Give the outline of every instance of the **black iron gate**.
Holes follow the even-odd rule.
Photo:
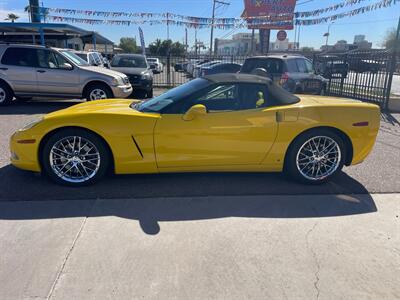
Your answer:
[[[314,64],[316,71],[328,80],[326,92],[327,95],[346,97],[379,104],[381,108],[386,109],[389,102],[393,75],[396,69],[397,61],[397,57],[395,51],[383,50],[370,50],[368,51],[355,51],[346,53],[322,54],[314,56]]]

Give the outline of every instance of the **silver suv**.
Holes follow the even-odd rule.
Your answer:
[[[60,49],[34,45],[22,45],[0,44],[0,106],[9,104],[14,97],[24,99],[36,96],[45,97],[84,98],[88,100],[94,100],[110,98],[124,98],[129,96],[132,92],[132,88],[127,76],[121,73],[103,68],[88,65],[87,63],[68,49]]]

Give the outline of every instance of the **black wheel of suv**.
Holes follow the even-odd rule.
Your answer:
[[[147,98],[153,98],[153,89],[152,89],[148,91],[147,92],[146,94]]]
[[[96,135],[81,129],[65,129],[57,132],[46,141],[41,154],[41,161],[44,173],[52,180],[59,184],[78,187],[93,184],[102,178],[106,173],[110,164],[110,155],[104,142]]]
[[[99,84],[101,83],[97,84],[93,84],[86,88],[86,90],[84,96],[88,101],[101,100],[112,98],[113,98],[113,94],[109,87],[105,84]]]
[[[305,133],[296,138],[288,150],[285,160],[285,173],[289,175],[292,178],[300,182],[310,184],[320,184],[327,181],[338,173],[343,167],[346,155],[344,142],[338,135],[331,131],[326,129],[316,129]]]
[[[12,101],[13,97],[13,93],[12,91],[6,83],[0,82],[0,106],[4,106],[9,105]]]

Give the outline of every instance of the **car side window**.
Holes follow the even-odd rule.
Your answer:
[[[61,69],[64,64],[68,63],[69,62],[65,59],[59,54],[55,52],[49,50],[45,50],[39,49],[41,50],[37,50],[38,66],[41,68],[57,69]]]
[[[288,72],[294,73],[299,72],[298,65],[297,67],[296,60],[294,59],[288,59],[286,62]]]
[[[259,108],[270,106],[274,104],[274,100],[271,96],[266,85],[258,84],[241,84],[239,88],[239,97],[241,102],[240,106],[240,110],[256,109]]]
[[[207,108],[208,112],[226,111],[230,111],[237,110],[239,107],[240,102],[239,101],[238,89],[238,85],[234,84],[219,84],[214,86],[203,94],[197,97],[190,105],[201,104]]]
[[[296,59],[296,63],[299,71],[301,73],[308,73],[307,67],[304,59]]]
[[[309,60],[305,60],[306,68],[308,72],[308,73],[312,73],[314,72],[314,68],[313,65]]]
[[[2,58],[1,63],[5,65],[10,65],[26,67],[36,67],[36,54],[35,49],[26,48],[8,47],[4,54]]]

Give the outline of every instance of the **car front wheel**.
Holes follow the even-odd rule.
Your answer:
[[[5,106],[11,103],[13,98],[13,94],[10,88],[5,84],[1,82],[0,83],[0,106]]]
[[[44,173],[49,176],[50,179],[59,184],[71,186],[80,186],[89,185],[94,183],[103,177],[108,169],[110,161],[109,153],[103,141],[97,135],[81,129],[65,129],[57,132],[48,139],[43,148],[41,158],[42,165]]]
[[[343,140],[336,134],[330,130],[321,129],[317,130],[313,130],[302,135],[296,139],[290,147],[285,162],[285,172],[292,178],[303,183],[314,184],[324,183],[339,172],[343,167],[345,159],[345,148]]]
[[[106,85],[102,84],[96,84],[89,86],[86,90],[84,97],[89,101],[98,100],[102,100],[112,98],[113,96],[111,91]]]

